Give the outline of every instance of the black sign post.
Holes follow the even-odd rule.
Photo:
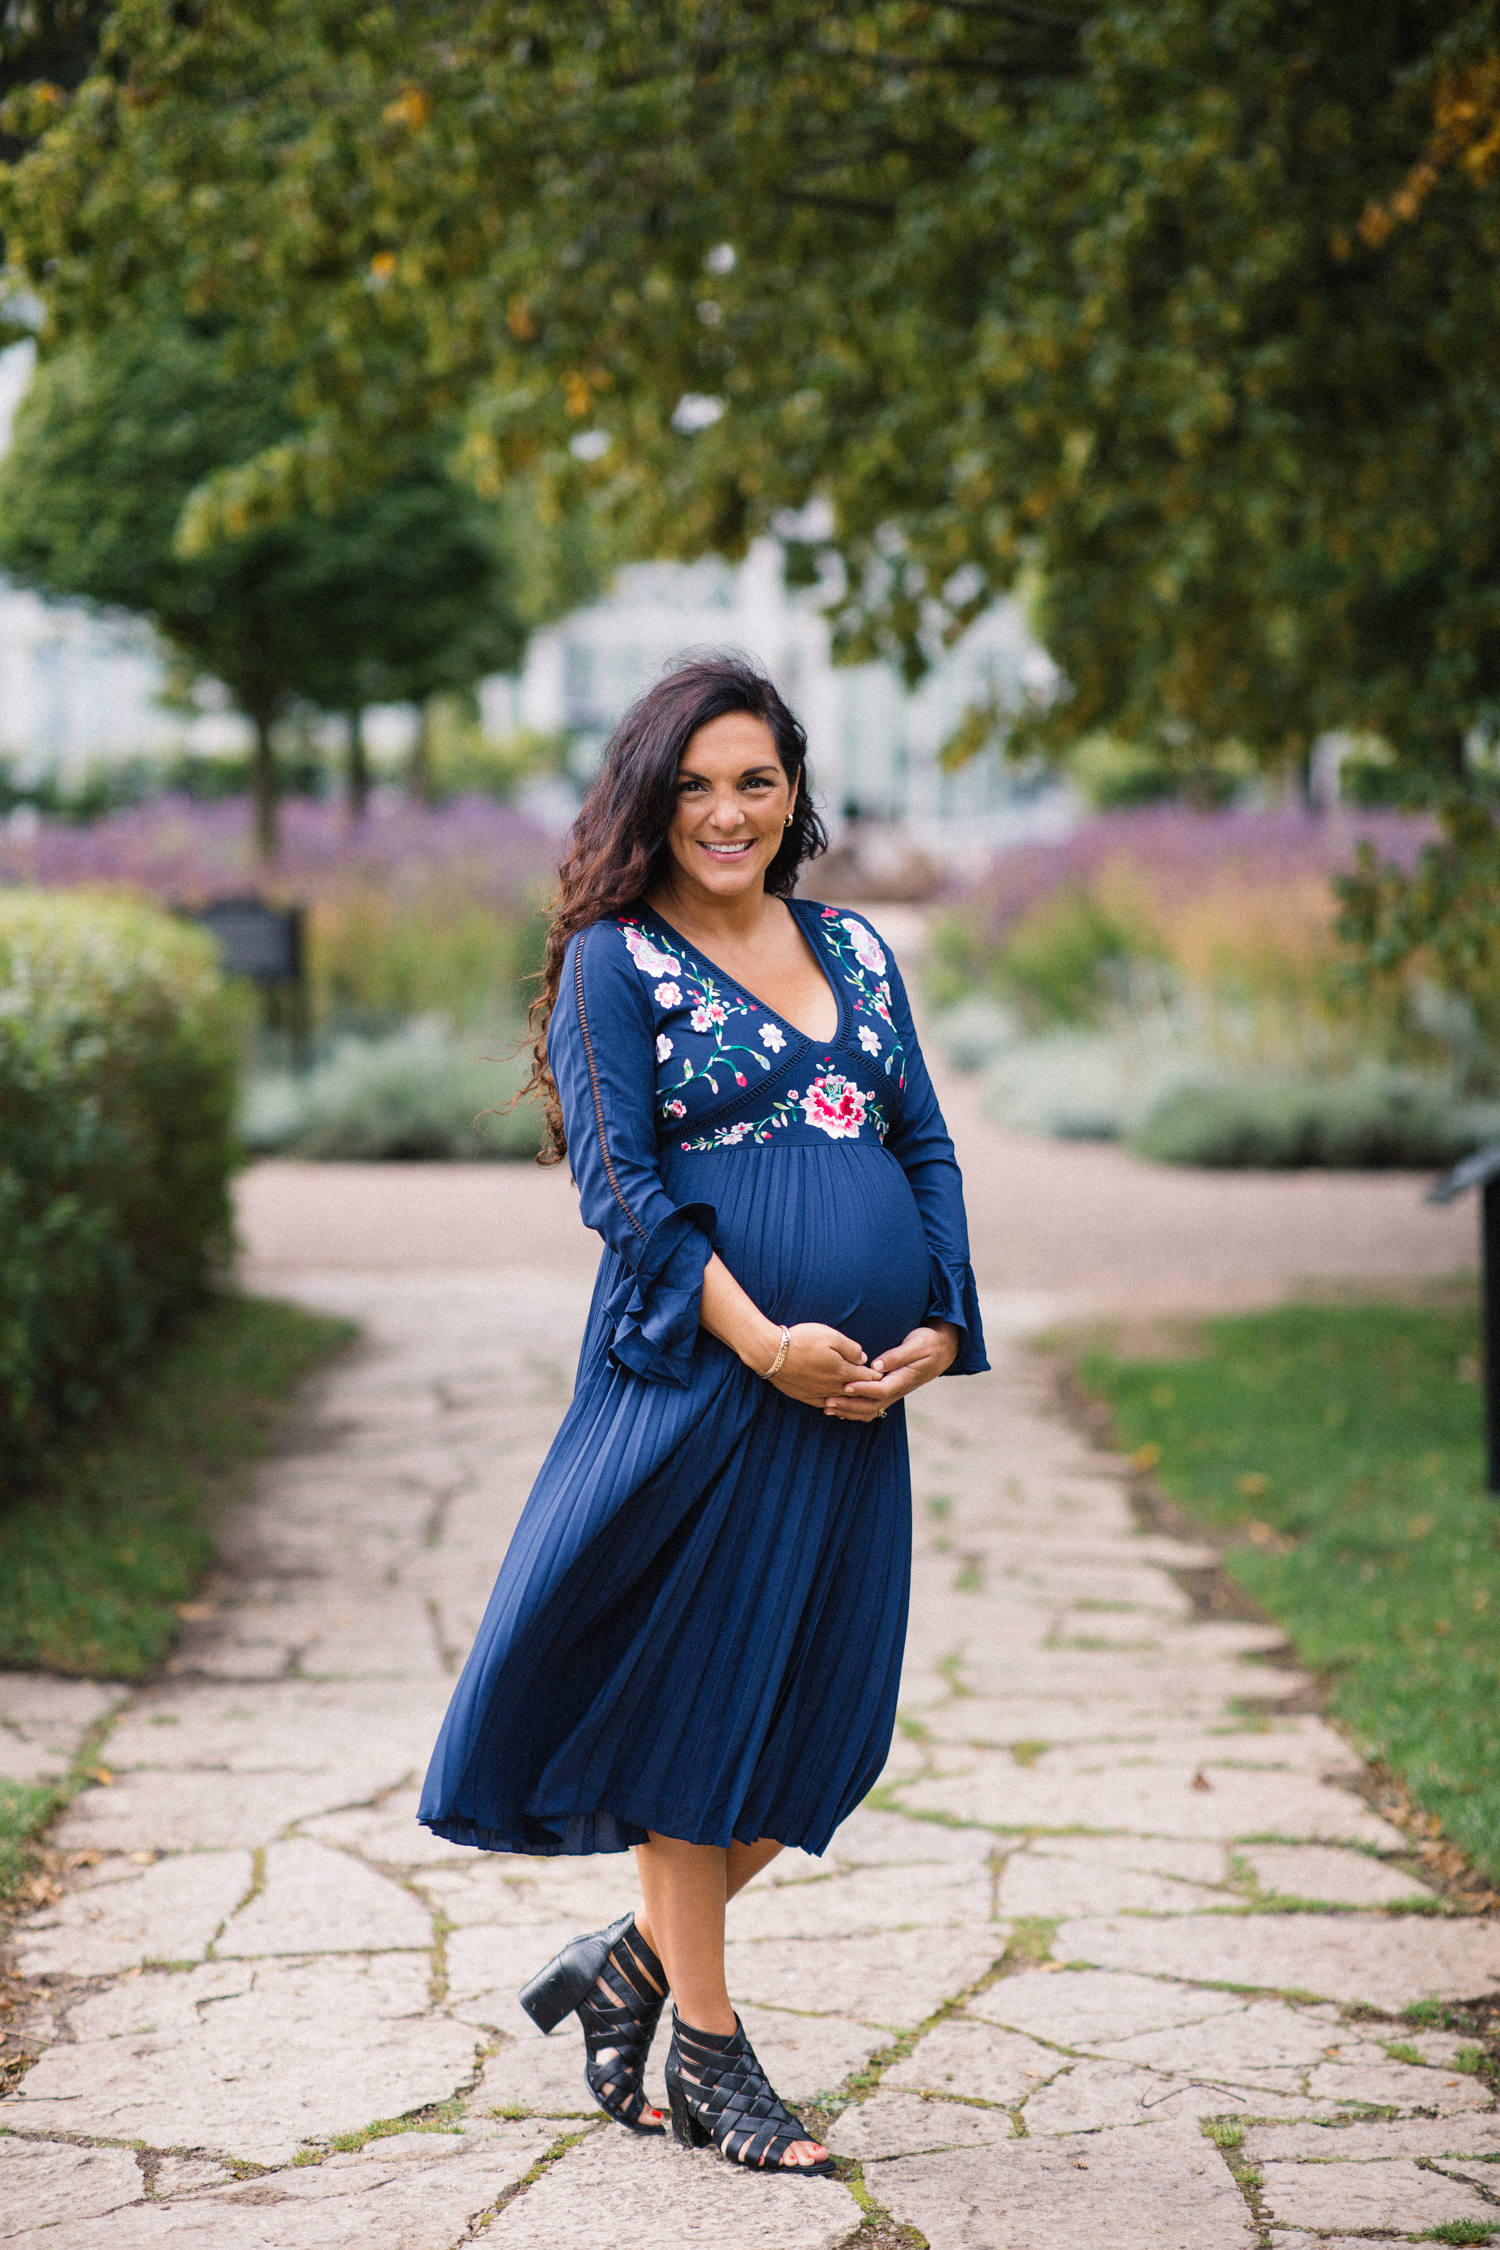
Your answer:
[[[1481,1232],[1484,1382],[1487,1426],[1487,1490],[1500,1495],[1500,1140],[1486,1145],[1445,1173],[1428,1192],[1426,1201],[1443,1206],[1473,1187],[1481,1194]]]
[[[208,931],[218,945],[221,966],[226,974],[248,977],[261,988],[268,1023],[289,1033],[294,1056],[300,1057],[308,1039],[303,936],[304,908],[276,908],[254,895],[224,898],[188,913],[186,917]]]

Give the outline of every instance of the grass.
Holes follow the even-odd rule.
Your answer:
[[[216,1297],[179,1328],[135,1375],[130,1399],[80,1445],[58,1453],[38,1488],[0,1509],[0,1669],[35,1669],[125,1681],[141,1679],[164,1658],[180,1626],[180,1612],[213,1556],[210,1516],[247,1458],[266,1451],[278,1411],[308,1369],[354,1332],[349,1324],[270,1299]],[[0,1898],[17,1890],[30,1864],[30,1844],[72,1792],[73,1780],[37,1788],[0,1781]]]
[[[179,1628],[178,1612],[212,1557],[207,1512],[243,1460],[266,1449],[275,1412],[310,1366],[353,1332],[348,1324],[271,1300],[217,1297],[178,1329],[134,1376],[130,1396],[108,1423],[91,1429],[87,1442],[59,1453],[39,1487],[0,1510],[0,1668],[42,1669],[97,1678],[139,1680],[161,1661]]]
[[[1500,1502],[1484,1493],[1478,1314],[1472,1306],[1304,1305],[1202,1324],[1202,1357],[1134,1362],[1094,1349],[1078,1365],[1083,1383],[1111,1407],[1121,1443],[1186,1513],[1225,1539],[1225,1569],[1288,1635],[1302,1661],[1327,1678],[1330,1709],[1489,1877],[1500,1877],[1500,1731],[1493,1722],[1500,1683]]]

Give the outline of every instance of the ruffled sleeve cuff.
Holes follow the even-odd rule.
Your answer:
[[[959,1350],[945,1373],[949,1375],[975,1374],[986,1371],[990,1365],[985,1351],[976,1285],[970,1264],[948,1264],[934,1256],[930,1258],[930,1298],[924,1321],[930,1323],[937,1320],[947,1321],[960,1331]]]
[[[700,1319],[704,1269],[712,1252],[717,1215],[712,1206],[693,1204],[674,1209],[658,1222],[642,1246],[629,1298],[617,1324],[609,1352],[615,1363],[648,1380],[688,1386]]]

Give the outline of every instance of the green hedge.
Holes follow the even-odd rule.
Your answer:
[[[84,895],[15,891],[0,893],[0,1492],[15,1492],[34,1480],[49,1447],[86,1420],[174,1310],[194,1299],[228,1251],[237,1047],[232,1010],[217,974],[210,939],[145,905]]]
[[[1370,1065],[1357,1074],[1339,1080],[1288,1076],[1182,1085],[1166,1093],[1128,1138],[1135,1152],[1158,1162],[1214,1168],[1441,1168],[1500,1135],[1500,1105],[1456,1101],[1445,1087],[1400,1070]]]

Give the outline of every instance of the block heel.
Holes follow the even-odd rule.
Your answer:
[[[577,2012],[583,2029],[587,2054],[585,2076],[592,2096],[607,2116],[633,2132],[656,2137],[666,2132],[643,2095],[644,2068],[665,2001],[666,1977],[661,1962],[636,1929],[632,1913],[605,1929],[573,1940],[520,1989],[520,2003],[542,2034],[549,2035],[568,2014]]]
[[[568,1958],[575,1948],[571,1945],[521,1988],[519,1996],[522,2007],[543,2035],[548,2035],[570,2014],[577,2010],[598,1974],[597,1967],[592,1974]]]
[[[669,2081],[668,2092],[673,2139],[682,2145],[691,2148],[700,2148],[710,2143],[712,2137],[709,2127],[698,2120],[690,2108],[680,2081]]]

